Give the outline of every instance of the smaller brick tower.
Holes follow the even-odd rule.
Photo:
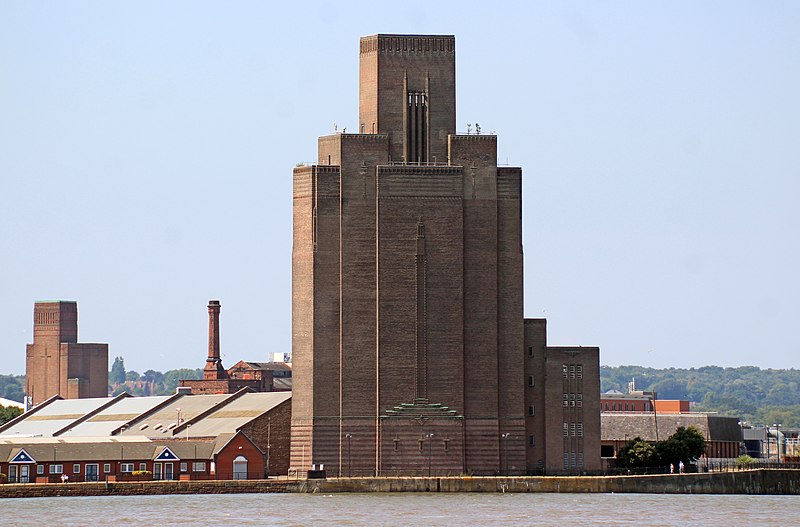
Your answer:
[[[77,398],[106,397],[108,389],[108,344],[78,343],[77,315],[77,303],[73,301],[44,301],[34,303],[34,334],[33,343],[27,345],[26,356],[26,394],[33,405],[39,404],[55,395],[70,399]]]
[[[208,306],[209,321],[208,338],[208,356],[204,370],[204,380],[220,380],[227,379],[228,375],[222,364],[220,353],[220,339],[219,326],[220,304],[219,300],[210,300]]]

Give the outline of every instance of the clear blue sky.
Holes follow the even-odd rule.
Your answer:
[[[373,33],[436,33],[457,35],[458,128],[477,121],[485,132],[497,131],[500,161],[524,167],[525,316],[548,318],[551,344],[600,345],[603,365],[638,364],[657,367],[724,366],[798,367],[800,310],[800,2],[592,1],[494,3],[269,2],[106,1],[5,1],[0,4],[0,341],[1,373],[24,373],[25,344],[32,341],[32,305],[37,298],[78,300],[81,342],[109,342],[111,357],[122,355],[129,370],[202,367],[206,354],[207,300],[220,299],[222,348],[225,365],[290,350],[291,172],[295,163],[316,159],[316,136],[330,133],[334,122],[355,132],[358,115],[358,38]]]

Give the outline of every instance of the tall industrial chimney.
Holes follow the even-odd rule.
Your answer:
[[[220,314],[220,302],[217,300],[210,300],[208,306],[209,321],[208,338],[208,356],[204,370],[204,380],[214,380],[227,379],[227,373],[222,364],[220,354],[219,316]]]

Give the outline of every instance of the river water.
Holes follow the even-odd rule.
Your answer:
[[[34,498],[0,500],[0,526],[30,525],[75,526],[187,526],[224,525],[228,527],[269,525],[274,526],[344,526],[417,525],[421,526],[458,525],[621,525],[669,526],[688,525],[736,527],[740,525],[783,526],[800,524],[800,496],[605,494],[441,494],[263,494]]]

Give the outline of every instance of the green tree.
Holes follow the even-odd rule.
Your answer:
[[[757,409],[754,413],[754,422],[770,425],[776,423],[781,423],[783,427],[792,428],[800,427],[800,405],[796,405],[781,406],[775,405],[763,406]]]
[[[202,378],[202,375],[198,377],[196,369],[183,369],[169,370],[163,374],[163,380],[162,389],[164,393],[174,393],[181,379],[197,379]]]
[[[131,395],[138,396],[147,396],[151,395],[143,388],[138,386],[133,386],[133,387],[128,390],[128,391]]]
[[[757,409],[757,405],[741,398],[721,395],[712,392],[708,392],[697,407],[697,410],[716,412],[723,414],[737,416],[753,415]]]
[[[25,378],[24,376],[4,375],[0,375],[0,397],[18,402],[23,402],[24,398],[24,392]]]
[[[679,378],[670,378],[659,381],[652,385],[651,389],[657,392],[657,397],[660,399],[686,399],[687,395],[687,381]]]
[[[656,443],[655,448],[656,459],[662,465],[667,465],[671,464],[676,465],[682,461],[687,467],[692,462],[701,457],[705,449],[705,439],[700,431],[694,426],[687,427],[678,427],[675,432],[670,437],[663,441]]]
[[[146,381],[154,383],[158,385],[163,382],[163,375],[161,372],[157,371],[151,369],[144,372],[143,376]]]
[[[133,370],[131,370],[126,372],[126,380],[129,381],[136,381],[140,380],[141,376],[139,373]]]
[[[126,379],[126,374],[124,364],[124,359],[121,357],[116,357],[109,373],[108,380],[109,384],[113,387],[117,386],[124,383]]]
[[[0,405],[0,425],[1,425],[15,418],[23,413],[23,410],[17,407],[9,406],[8,407]]]
[[[627,443],[624,447],[620,448],[617,458],[617,465],[621,467],[630,468],[648,467],[655,465],[656,455],[656,450],[654,446],[639,437],[637,437]]]

